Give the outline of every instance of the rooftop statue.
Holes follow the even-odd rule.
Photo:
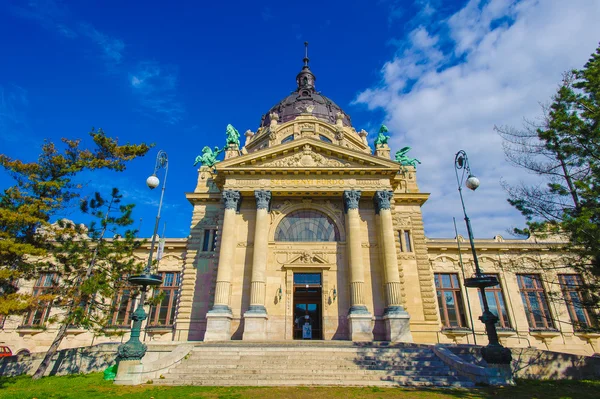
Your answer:
[[[395,157],[396,162],[400,163],[403,166],[412,166],[416,168],[416,164],[422,164],[419,160],[415,158],[411,158],[406,155],[411,149],[411,147],[407,146],[396,152]]]
[[[193,165],[194,166],[201,162],[202,166],[213,167],[220,160],[216,160],[217,156],[224,150],[217,147],[215,147],[213,151],[209,146],[205,146],[202,150],[202,155],[197,156]]]
[[[379,130],[379,132],[377,137],[374,142],[376,148],[385,145],[387,145],[388,139],[389,141],[390,136],[383,134],[388,132],[388,128],[384,125],[382,124]]]
[[[230,124],[228,124],[226,130],[226,145],[228,146],[232,144],[233,144],[239,148],[240,143],[239,141],[240,135],[238,131]]]

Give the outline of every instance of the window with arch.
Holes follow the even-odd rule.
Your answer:
[[[275,241],[296,242],[327,242],[340,241],[340,235],[337,226],[330,217],[316,210],[297,210],[284,217],[277,227],[275,233]]]
[[[319,136],[320,140],[328,143],[332,143],[332,140],[328,138],[328,137],[321,134]]]
[[[294,136],[293,134],[288,136],[283,139],[282,138],[281,144],[286,143],[294,140]]]

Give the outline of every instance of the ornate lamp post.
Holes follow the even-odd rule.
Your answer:
[[[488,302],[485,293],[485,288],[498,285],[499,283],[496,277],[484,275],[479,267],[470,220],[467,215],[462,194],[462,183],[464,182],[466,187],[474,191],[478,188],[480,184],[479,179],[472,175],[467,155],[462,149],[455,155],[455,172],[457,180],[458,188],[466,225],[475,266],[475,276],[465,279],[465,287],[479,288],[483,305],[483,314],[478,318],[485,324],[486,332],[488,339],[488,345],[482,348],[482,356],[487,363],[494,364],[509,364],[511,360],[511,353],[509,349],[502,346],[499,341],[495,324],[500,319],[489,310]],[[459,171],[462,172],[459,178]]]
[[[162,187],[159,205],[152,237],[150,251],[147,264],[142,273],[142,274],[129,277],[128,281],[132,284],[141,286],[141,293],[138,305],[132,316],[133,322],[130,338],[127,342],[119,346],[118,351],[118,358],[121,360],[141,360],[146,352],[147,346],[140,341],[141,327],[143,322],[147,317],[144,307],[146,292],[148,286],[154,286],[162,284],[162,279],[160,275],[151,274],[152,259],[156,242],[156,237],[158,229],[168,170],[168,158],[166,152],[161,150],[157,155],[154,172],[146,181],[147,186],[151,189],[157,188],[160,182],[156,175],[159,169],[165,169],[165,174]]]

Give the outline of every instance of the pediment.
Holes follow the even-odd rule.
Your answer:
[[[292,142],[279,145],[223,161],[215,165],[218,171],[228,170],[228,171],[248,169],[276,169],[306,170],[315,169],[376,169],[399,170],[399,163],[379,157],[310,138],[303,138]]]
[[[318,254],[314,254],[310,251],[305,251],[300,254],[292,258],[288,261],[284,263],[283,268],[313,268],[328,269],[332,266],[328,261]]]

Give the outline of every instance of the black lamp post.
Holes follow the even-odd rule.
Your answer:
[[[168,170],[168,158],[166,152],[161,150],[157,155],[154,172],[146,181],[147,186],[151,189],[157,188],[160,182],[156,175],[159,169],[165,169],[165,174],[163,182],[158,210],[151,242],[151,246],[147,264],[142,273],[142,274],[129,277],[128,281],[132,284],[141,286],[141,293],[138,305],[132,316],[133,322],[130,338],[127,342],[119,346],[118,351],[118,360],[141,360],[146,352],[147,346],[140,341],[141,329],[142,323],[147,317],[144,306],[146,291],[148,286],[156,286],[162,283],[161,275],[151,274],[152,261],[156,240],[164,194]]]
[[[461,150],[455,155],[455,172],[462,206],[475,266],[475,276],[465,279],[465,287],[479,288],[483,305],[483,314],[478,318],[484,323],[489,344],[482,348],[482,356],[487,363],[494,364],[509,364],[512,359],[510,349],[504,347],[500,344],[495,324],[500,319],[489,310],[487,298],[485,294],[485,288],[498,285],[499,283],[496,277],[484,275],[479,267],[470,220],[467,215],[462,194],[462,183],[465,182],[465,186],[473,191],[477,189],[480,184],[479,179],[472,175],[467,155],[465,151]],[[462,172],[459,178],[459,171]]]

